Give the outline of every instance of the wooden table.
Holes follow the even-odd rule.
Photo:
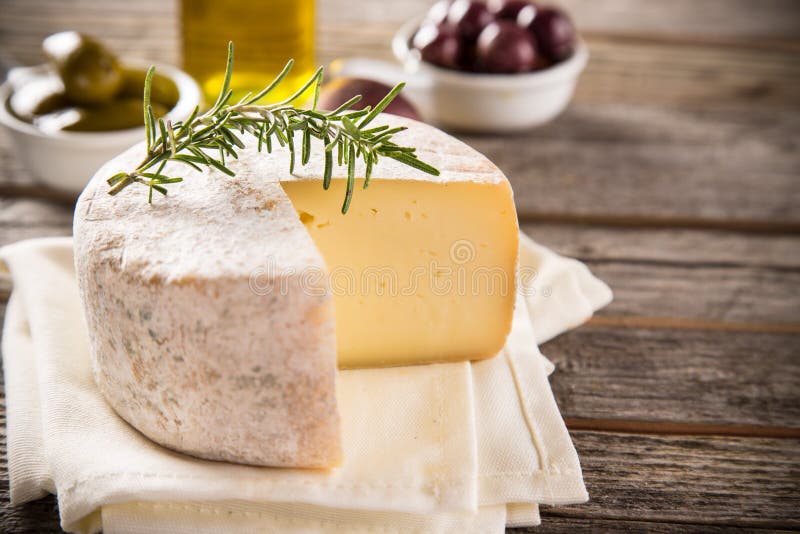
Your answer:
[[[580,455],[591,500],[585,505],[542,509],[543,526],[530,532],[597,530],[707,531],[800,528],[800,81],[800,3],[792,0],[749,2],[742,0],[569,0],[569,4],[593,55],[571,108],[551,125],[514,137],[464,136],[465,140],[490,157],[512,179],[523,228],[542,243],[585,262],[615,290],[615,301],[586,325],[541,347],[558,366],[551,383]],[[178,61],[175,7],[170,1],[106,2],[5,0],[0,3],[0,62],[36,62],[38,41],[50,31],[66,28],[85,29],[109,40],[120,52],[155,60]],[[389,58],[388,40],[400,22],[425,9],[425,0],[374,0],[356,8],[346,0],[319,0],[319,61],[355,54]],[[72,200],[38,186],[15,159],[5,136],[0,137],[0,244],[37,236],[70,234]],[[6,464],[0,464],[0,530],[8,533],[59,531],[55,499],[49,498],[16,508],[9,507]]]

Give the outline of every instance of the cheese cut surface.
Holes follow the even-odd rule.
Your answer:
[[[464,182],[444,183],[376,179],[364,190],[359,180],[353,203],[345,216],[341,213],[339,200],[344,196],[345,180],[334,180],[329,191],[322,190],[318,181],[295,181],[282,184],[327,264],[335,308],[338,363],[342,368],[480,359],[493,356],[503,347],[512,319],[518,241],[515,210],[509,185]]]
[[[342,366],[381,365],[489,357],[500,349],[510,328],[517,254],[517,225],[511,190],[505,176],[481,154],[437,129],[412,121],[383,114],[375,123],[410,127],[396,137],[398,143],[417,146],[420,157],[442,171],[435,178],[383,157],[375,167],[369,189],[357,189],[348,215],[340,216],[344,169],[334,167],[333,191],[322,191],[322,143],[314,143],[311,162],[289,176],[289,153],[277,148],[271,155],[247,148],[228,164],[237,176],[230,178],[214,170],[197,171],[170,163],[164,172],[185,180],[170,187],[170,195],[147,204],[145,188],[130,187],[111,198],[105,180],[114,173],[133,169],[143,157],[143,145],[132,147],[99,170],[77,202],[74,225],[76,271],[86,314],[95,379],[110,405],[135,428],[165,447],[204,458],[260,465],[330,468],[342,459],[336,401],[337,344]],[[431,268],[436,282],[467,280],[462,294],[424,279],[409,287],[411,273]],[[383,266],[396,271],[394,289],[379,272]],[[348,270],[358,286],[340,288]]]

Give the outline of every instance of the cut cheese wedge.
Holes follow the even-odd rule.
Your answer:
[[[510,188],[506,182],[494,184],[468,182],[436,183],[425,181],[376,179],[364,191],[359,180],[356,198],[345,216],[341,212],[339,200],[344,196],[345,180],[336,180],[326,192],[316,179],[281,183],[326,263],[335,308],[338,361],[339,367],[360,367],[478,359],[494,356],[503,346],[511,321],[517,242],[516,216]]]
[[[79,198],[74,224],[76,268],[87,320],[95,379],[110,405],[139,431],[166,447],[204,458],[260,465],[327,468],[341,461],[335,386],[337,364],[343,367],[398,365],[492,357],[501,348],[510,329],[514,299],[518,230],[511,188],[503,174],[483,156],[438,129],[385,114],[376,122],[410,129],[397,135],[396,142],[417,147],[420,157],[442,171],[433,177],[383,157],[375,167],[367,190],[358,185],[348,214],[341,215],[345,170],[337,168],[329,191],[322,189],[322,144],[312,145],[313,160],[290,176],[288,152],[277,148],[271,155],[248,148],[228,164],[237,175],[231,178],[212,169],[198,172],[181,165],[168,165],[164,172],[185,180],[171,186],[169,196],[147,204],[145,188],[130,187],[111,198],[105,180],[113,174],[134,168],[143,158],[143,146],[135,146],[101,168]]]

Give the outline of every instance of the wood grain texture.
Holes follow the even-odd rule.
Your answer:
[[[783,440],[752,438],[669,436],[645,436],[609,433],[573,432],[572,436],[581,459],[585,478],[591,499],[586,505],[542,510],[545,518],[550,514],[566,517],[611,520],[641,520],[707,525],[774,528],[800,528],[800,440]]]
[[[720,109],[756,104],[761,108],[798,107],[797,87],[800,82],[800,66],[795,59],[800,41],[785,46],[771,46],[765,41],[755,41],[763,47],[752,46],[751,41],[738,41],[713,44],[693,40],[685,41],[656,39],[652,34],[643,34],[637,37],[601,34],[586,36],[591,58],[577,90],[576,99],[577,103],[638,104],[676,106],[692,106]]]
[[[692,230],[668,228],[662,229],[616,228],[546,223],[529,223],[522,226],[523,230],[540,242],[568,256],[575,257],[587,263],[594,273],[611,285],[615,293],[615,301],[594,320],[594,324],[642,328],[650,327],[676,329],[765,332],[800,332],[800,237],[789,235],[751,235],[725,231]]]
[[[631,263],[591,261],[587,263],[594,273],[614,288],[615,300],[603,313],[610,316],[649,318],[684,318],[710,321],[766,324],[788,322],[795,325],[800,324],[800,270],[781,270],[749,267],[737,268],[697,265],[674,266],[651,263]]]
[[[72,223],[73,210],[71,206],[64,206],[34,199],[9,199],[0,197],[0,227],[9,229],[21,227],[50,226],[56,226],[71,227]]]
[[[757,7],[747,0],[705,0],[701,3],[691,0],[676,0],[666,3],[660,0],[553,0],[550,4],[560,5],[568,10],[578,27],[591,32],[604,32],[624,35],[632,33],[665,36],[674,39],[676,35],[701,38],[722,37],[792,39],[800,38],[800,6],[792,0],[760,0]],[[411,16],[424,13],[432,0],[405,0],[401,2],[374,1],[361,3],[358,10],[341,9],[349,4],[344,0],[319,2],[320,21],[322,25],[334,22],[349,24],[379,23],[399,24]]]
[[[558,366],[550,381],[563,415],[568,418],[696,423],[716,425],[755,425],[800,428],[800,352],[800,334],[760,334],[733,332],[708,332],[599,327],[588,325],[561,336],[542,346],[542,352]]]
[[[562,517],[544,507],[541,514],[543,523],[539,526],[527,528],[507,529],[508,534],[590,533],[607,532],[643,533],[658,534],[670,534],[674,533],[687,534],[753,533],[755,528],[729,525],[720,526],[697,523],[676,523],[654,522],[643,520],[595,519],[568,517]],[[788,533],[794,531],[770,528],[765,530],[774,533]]]
[[[712,37],[788,38],[795,39],[800,35],[800,5],[792,0],[761,0],[756,3],[745,0],[673,0],[665,4],[662,0],[559,0],[554,3],[564,6],[572,13],[578,26],[589,30],[623,34],[631,33],[668,36],[674,39],[677,35],[708,39]]]
[[[681,266],[697,265],[733,268],[738,267],[750,267],[791,270],[800,268],[800,237],[786,234],[766,235],[720,230],[705,230],[678,228],[634,228],[540,222],[542,223],[522,223],[522,230],[542,244],[562,254],[585,261],[611,262]]]
[[[797,174],[800,167],[800,139],[790,133],[800,129],[800,113],[757,110],[745,117],[746,112],[681,111],[663,108],[631,107],[622,105],[594,106],[576,104],[558,120],[544,127],[519,136],[511,143],[500,137],[469,136],[464,139],[495,162],[508,176],[514,187],[520,217],[567,214],[572,218],[600,216],[611,221],[659,217],[665,227],[673,219],[695,219],[701,227],[705,221],[789,223],[800,227],[800,190],[797,186]]]

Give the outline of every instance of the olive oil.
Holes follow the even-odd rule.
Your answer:
[[[231,85],[236,100],[248,92],[255,93],[267,85],[282,69],[291,57],[295,60],[294,67],[282,84],[265,98],[264,103],[278,101],[289,96],[311,76],[316,68],[314,48],[314,23],[315,5],[313,0],[182,0],[181,7],[183,68],[197,80],[203,91],[207,103],[213,103],[222,84],[228,41],[235,42],[235,67]]]

